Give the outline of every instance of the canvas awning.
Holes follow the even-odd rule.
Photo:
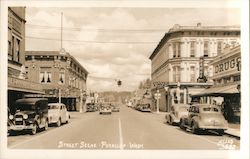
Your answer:
[[[221,86],[216,86],[206,89],[201,92],[196,94],[193,94],[190,96],[194,97],[209,96],[216,96],[229,94],[233,94],[240,93],[239,88],[239,84],[233,84],[229,85]]]

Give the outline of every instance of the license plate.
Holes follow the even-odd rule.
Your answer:
[[[22,126],[16,126],[18,125],[14,126],[18,129],[22,129],[24,127]]]
[[[22,121],[24,119],[20,118],[16,118],[16,121]]]

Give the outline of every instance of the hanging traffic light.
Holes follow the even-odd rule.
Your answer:
[[[120,80],[119,81],[118,79],[117,84],[119,87],[122,85],[122,81]]]

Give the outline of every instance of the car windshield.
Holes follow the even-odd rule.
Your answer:
[[[207,112],[219,112],[219,109],[214,107],[206,107],[202,109],[204,110],[202,111]]]
[[[16,110],[24,111],[29,110],[33,110],[33,112],[36,108],[35,105],[31,104],[18,104],[17,103]]]
[[[50,105],[49,104],[48,109],[59,109],[60,106],[58,105]]]

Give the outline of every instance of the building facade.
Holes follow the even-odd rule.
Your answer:
[[[213,85],[213,72],[212,67],[208,64],[213,60],[215,56],[222,54],[224,47],[228,44],[240,43],[240,28],[236,26],[221,27],[203,26],[198,22],[197,26],[181,26],[177,24],[166,33],[149,58],[151,62],[152,95],[158,90],[161,92],[161,98],[159,103],[161,111],[169,111],[170,106],[175,103],[191,103],[191,95],[201,92],[204,89]],[[156,101],[153,99],[153,110],[155,107]]]
[[[237,45],[229,45],[224,49],[223,53],[217,56],[210,64],[213,68],[213,76],[212,78],[214,82],[213,86],[199,93],[192,96],[193,98],[197,98],[198,97],[201,103],[207,102],[209,98],[214,98],[221,97],[223,98],[223,102],[218,104],[222,105],[222,110],[223,112],[225,117],[229,122],[238,123],[240,122],[241,106],[241,95],[240,90],[241,68],[241,49],[240,45],[235,44]],[[209,102],[212,104],[217,104],[215,103],[211,103],[211,101]]]
[[[26,61],[27,78],[32,81],[41,83],[44,91],[45,91],[46,95],[42,95],[43,97],[47,97],[50,103],[53,102],[60,102],[60,101],[66,105],[68,110],[73,111],[85,111],[83,106],[86,100],[86,82],[88,74],[87,70],[72,56],[68,53],[63,53],[63,54],[58,51],[26,51],[25,59]]]
[[[26,78],[25,63],[25,22],[26,24],[25,15],[25,7],[9,7],[8,10],[8,106],[10,110],[10,111],[14,110],[14,102],[18,99],[23,98],[26,93],[42,94],[44,93],[42,90],[42,85],[37,82],[34,82],[30,81]]]

